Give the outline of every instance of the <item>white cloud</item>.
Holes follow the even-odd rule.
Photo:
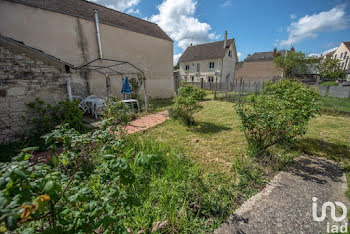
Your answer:
[[[292,20],[297,18],[298,17],[294,14],[290,14],[290,17]]]
[[[139,9],[135,9],[131,8],[127,10],[126,13],[131,14],[140,14],[140,10]]]
[[[232,0],[227,0],[220,5],[222,7],[228,7],[232,6]]]
[[[141,1],[139,0],[88,0],[104,6],[105,6],[109,8],[123,12],[127,10],[134,10],[133,7],[135,7]],[[138,11],[137,9],[136,11]],[[134,13],[133,11],[132,13]]]
[[[151,16],[148,20],[157,23],[171,38],[177,42],[177,45],[183,49],[187,48],[191,43],[196,44],[204,43],[210,41],[217,39],[219,36],[212,32],[211,32],[211,26],[204,22],[200,22],[195,16],[197,1],[193,0],[165,0],[158,6],[159,14]]]
[[[311,15],[311,16],[307,15],[301,18],[296,22],[292,22],[288,29],[289,35],[287,40],[283,40],[280,42],[280,46],[289,46],[296,43],[301,41],[307,38],[316,38],[319,32],[324,31],[335,31],[342,30],[347,28],[349,19],[345,14],[345,5],[341,5],[330,10]]]
[[[309,57],[321,57],[321,54],[312,53],[307,56]]]
[[[322,55],[324,55],[330,52],[334,51],[338,49],[338,47],[333,47],[335,48],[332,48],[322,52]]]
[[[307,56],[311,57],[312,56],[319,57],[323,56],[329,53],[330,52],[334,51],[339,48],[337,47],[333,48],[332,48],[322,52],[323,53],[318,54],[316,53],[312,53]]]
[[[180,54],[175,54],[173,60],[174,65],[176,65],[178,61],[182,54],[183,53],[178,53]]]
[[[241,52],[237,52],[238,59],[240,59],[242,55],[242,53]]]

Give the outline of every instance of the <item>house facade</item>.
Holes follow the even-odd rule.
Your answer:
[[[172,96],[174,92],[173,71],[173,41],[158,25],[99,5],[92,2],[81,0],[1,0],[0,5],[0,32],[1,36],[18,41],[29,47],[36,49],[76,67],[100,57],[100,50],[104,59],[109,59],[126,61],[141,69],[145,74],[147,81],[147,93],[151,96],[157,98],[167,98]],[[106,84],[105,77],[97,72],[90,71],[77,74],[85,79],[88,93],[99,96],[106,96]],[[111,78],[111,88],[113,96],[121,96],[122,77]],[[99,33],[96,24],[96,11],[99,19]]]
[[[332,58],[340,60],[340,64],[342,69],[346,71],[347,75],[347,80],[350,80],[350,41],[346,42],[342,42],[335,52],[333,53]]]
[[[284,76],[282,70],[276,67],[273,61],[274,56],[279,55],[285,55],[286,51],[284,50],[280,51],[274,50],[275,51],[263,52],[258,52],[248,56],[243,62],[238,63],[236,67],[235,78],[236,80],[242,79],[246,81],[267,81],[279,79]]]
[[[233,81],[235,74],[235,67],[238,60],[236,48],[234,39],[227,39],[227,32],[225,32],[225,41],[220,41],[198,45],[188,47],[182,55],[179,60],[179,72],[181,79],[190,82],[212,83],[217,82],[223,84],[229,83]]]

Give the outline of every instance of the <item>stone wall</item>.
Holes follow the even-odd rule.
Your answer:
[[[0,144],[13,141],[19,140],[32,128],[29,119],[33,118],[34,114],[32,110],[28,108],[26,104],[38,97],[48,103],[55,104],[67,97],[66,84],[66,80],[72,74],[66,73],[67,67],[56,62],[50,62],[50,58],[41,55],[40,52],[36,53],[32,51],[24,49],[17,45],[6,44],[2,41],[0,44],[0,132]],[[82,81],[78,81],[74,80],[75,76],[73,73],[73,95],[82,95],[86,94],[86,90]]]
[[[320,92],[321,96],[327,96],[341,98],[350,98],[350,87],[348,86],[315,86],[318,87]]]

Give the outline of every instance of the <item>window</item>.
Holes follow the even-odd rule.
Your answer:
[[[214,77],[208,77],[208,82],[212,82],[210,83],[214,82]]]
[[[334,58],[335,59],[337,59],[337,55],[335,53]]]
[[[231,57],[232,57],[232,51],[230,49],[228,56]]]
[[[347,57],[347,52],[345,52],[344,55],[344,59],[348,58]]]
[[[341,67],[343,70],[344,68],[344,62],[342,62]]]
[[[185,70],[189,70],[189,65],[185,65]]]
[[[194,82],[194,76],[192,76],[191,79],[192,82]]]
[[[209,65],[209,69],[213,69],[215,65],[214,62],[210,62]]]
[[[197,67],[197,72],[200,72],[200,64],[198,62]]]
[[[343,53],[340,54],[340,59],[342,59],[343,55]]]

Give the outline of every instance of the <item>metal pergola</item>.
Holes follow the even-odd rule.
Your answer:
[[[107,96],[111,96],[111,86],[110,77],[120,76],[123,80],[126,75],[135,75],[140,76],[141,74],[142,80],[142,85],[144,90],[144,94],[145,110],[148,111],[148,106],[146,86],[146,78],[144,73],[141,69],[129,62],[125,61],[110,59],[97,58],[89,62],[73,69],[77,70],[84,71],[95,71],[105,76],[106,80],[106,84]]]

